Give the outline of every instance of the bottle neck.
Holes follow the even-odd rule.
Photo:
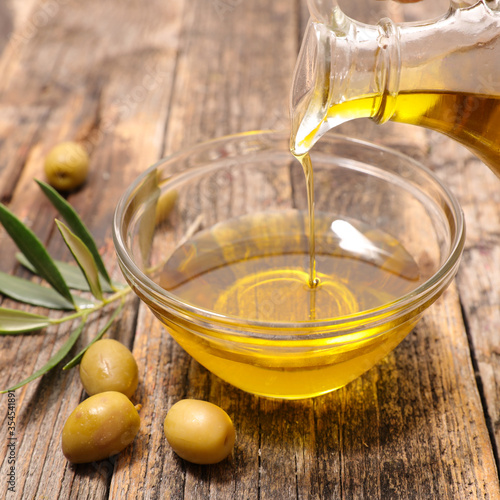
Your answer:
[[[339,14],[336,21],[330,26],[311,20],[304,38],[294,74],[291,97],[291,110],[292,126],[291,149],[295,154],[302,154],[308,151],[319,138],[330,129],[350,119],[366,117],[370,117],[381,123],[391,118],[394,111],[394,104],[398,93],[401,70],[401,57],[399,27],[388,19],[383,19],[377,26],[361,25]],[[361,106],[347,110],[349,103],[364,100]]]
[[[377,79],[377,92],[380,97],[378,100],[378,108],[372,117],[377,123],[384,123],[392,117],[395,111],[396,101],[400,86],[401,68],[401,41],[400,28],[389,19],[384,17],[379,23],[378,28],[379,34],[377,41],[379,49],[377,53],[376,71]]]

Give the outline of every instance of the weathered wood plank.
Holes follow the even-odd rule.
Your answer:
[[[203,3],[187,10],[183,40],[185,47],[180,54],[176,78],[176,82],[166,139],[166,151],[174,151],[199,141],[228,134],[261,129],[279,129],[288,127],[288,92],[298,46],[298,39],[294,24],[296,16],[294,7],[278,2],[271,6],[259,3],[252,7],[249,2],[225,2],[217,0]],[[226,5],[227,9],[221,10],[220,5]]]
[[[457,148],[447,139],[433,134],[431,143],[432,151],[432,160],[437,170],[459,199],[464,211],[467,227],[467,237],[463,260],[457,277],[457,281],[468,330],[478,382],[484,397],[489,424],[494,435],[497,451],[500,444],[500,395],[498,374],[500,369],[498,332],[500,327],[499,304],[500,277],[499,270],[500,254],[498,248],[500,229],[499,193],[500,180],[483,164],[464,148]]]

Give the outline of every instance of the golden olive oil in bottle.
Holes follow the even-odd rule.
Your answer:
[[[394,97],[392,121],[421,126],[440,132],[463,144],[495,172],[500,176],[500,96],[489,96],[458,92],[441,92],[430,91],[417,93],[403,92]],[[333,106],[329,109],[326,121],[330,120],[340,123],[359,117],[373,117],[379,107],[380,96],[367,96]],[[312,141],[319,127],[309,135],[308,141]]]

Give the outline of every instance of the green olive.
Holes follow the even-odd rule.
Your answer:
[[[140,418],[138,414],[139,407],[135,407],[125,395],[117,392],[105,392],[90,397],[79,404],[67,419],[62,432],[62,449],[65,456],[71,463],[86,463],[105,459],[120,452],[133,441],[140,427]]]
[[[87,152],[81,144],[73,142],[63,142],[52,149],[48,154],[46,158],[44,167],[47,180],[49,184],[59,191],[71,191],[81,186],[87,178],[89,167],[89,157]]]
[[[232,451],[235,441],[235,431],[232,421],[225,411],[219,407],[209,402],[191,399],[185,399],[178,402],[171,407],[164,421],[164,430],[166,438],[173,449],[181,458],[197,464],[211,464],[219,462],[228,456]]]
[[[121,343],[113,339],[101,339],[90,346],[82,358],[80,365],[80,377],[87,394],[92,395],[107,391],[115,391],[123,393],[130,398],[138,387],[138,369],[137,364],[132,354],[128,348]]]

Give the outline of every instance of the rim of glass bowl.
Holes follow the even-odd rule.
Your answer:
[[[449,189],[424,165],[410,157],[396,150],[339,134],[331,133],[324,136],[323,141],[334,140],[341,141],[380,151],[402,159],[430,178],[437,187],[451,209],[449,214],[454,218],[456,233],[450,243],[451,248],[446,259],[437,271],[426,281],[409,293],[378,308],[330,319],[294,323],[263,321],[225,315],[187,303],[162,288],[139,269],[129,254],[122,230],[122,219],[133,198],[134,193],[146,177],[165,163],[170,163],[181,157],[227,142],[255,136],[267,137],[284,135],[287,131],[259,130],[228,135],[205,141],[162,158],[137,177],[121,196],[115,211],[113,225],[113,239],[120,266],[127,280],[133,281],[133,288],[139,289],[142,294],[157,305],[175,312],[176,316],[181,316],[191,322],[196,322],[215,332],[223,329],[226,335],[250,337],[281,340],[297,340],[345,337],[350,334],[373,328],[382,323],[389,323],[400,316],[417,315],[415,311],[430,297],[435,296],[443,289],[447,287],[456,274],[465,242],[465,225],[463,213],[460,205]],[[175,175],[172,180],[187,175],[198,168],[188,169]],[[241,325],[245,331],[241,332],[235,325]],[[293,330],[290,336],[284,335],[287,330]],[[279,331],[280,335],[272,335],[272,331]]]

